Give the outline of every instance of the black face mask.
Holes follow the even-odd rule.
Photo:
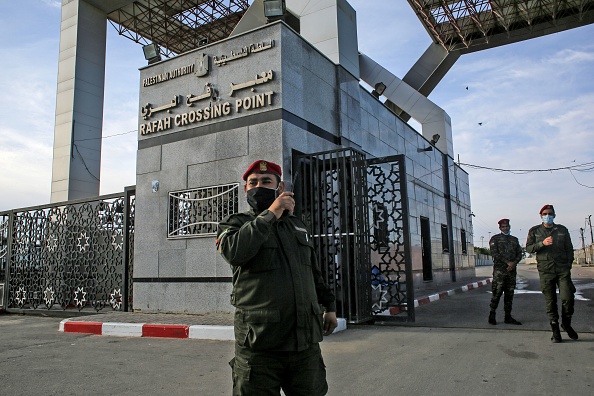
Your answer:
[[[246,195],[248,203],[253,210],[258,213],[264,211],[270,207],[277,197],[278,189],[273,189],[262,187],[256,187],[247,191]]]

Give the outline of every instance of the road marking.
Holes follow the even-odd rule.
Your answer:
[[[582,290],[594,289],[594,282],[582,284],[579,283],[573,285],[576,287],[575,300],[584,301],[590,301],[590,299],[586,298],[582,295]],[[526,290],[526,287],[528,287],[527,281],[521,278],[517,282],[516,288],[513,294],[543,294],[540,290],[536,291],[532,290]],[[492,293],[492,291],[487,291],[487,293]],[[559,294],[558,289],[556,294]]]

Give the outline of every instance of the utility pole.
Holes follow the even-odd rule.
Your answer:
[[[580,228],[580,235],[582,243],[582,247],[584,254],[584,265],[588,264],[587,263],[587,259],[585,246],[584,235],[584,228]]]
[[[594,234],[592,234],[592,215],[589,215],[588,218],[588,224],[590,224],[590,263],[591,265],[594,261],[594,257],[592,254],[592,250],[594,247]]]

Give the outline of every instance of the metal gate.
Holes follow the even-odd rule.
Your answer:
[[[337,301],[337,315],[346,318],[349,323],[359,323],[376,320],[414,320],[414,312],[407,213],[406,187],[403,155],[381,159],[367,160],[364,154],[352,149],[341,149],[332,151],[310,154],[293,153],[293,173],[295,181],[296,212],[311,229],[325,281],[333,288]],[[405,316],[397,315],[402,312]]]
[[[367,195],[370,214],[371,233],[370,234],[372,286],[373,292],[373,311],[376,321],[415,320],[414,303],[414,294],[410,248],[410,232],[408,220],[408,199],[406,179],[405,160],[404,154],[374,159],[367,160]]]
[[[90,307],[98,311],[109,305],[113,310],[131,310],[135,195],[135,191],[130,188],[123,193],[102,196],[87,200],[80,200],[16,210],[0,213],[0,263],[4,270],[6,295],[5,307],[9,309],[82,309]]]

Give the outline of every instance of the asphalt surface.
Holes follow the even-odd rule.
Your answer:
[[[563,333],[564,343],[552,344],[542,296],[538,291],[538,276],[533,266],[519,266],[521,288],[515,296],[513,316],[524,325],[488,324],[490,285],[452,295],[416,308],[416,322],[387,325],[358,325],[328,337],[321,344],[328,373],[329,395],[390,395],[399,394],[422,395],[552,395],[556,394],[593,395],[594,371],[594,268],[574,267],[573,277],[578,289],[574,326],[581,338],[573,342]],[[0,316],[0,395],[230,395],[231,389],[229,361],[233,355],[233,341],[102,336],[59,332],[58,327],[62,317],[5,314]],[[489,275],[490,268],[477,269],[477,277],[484,271]],[[503,319],[501,302],[497,319]]]

